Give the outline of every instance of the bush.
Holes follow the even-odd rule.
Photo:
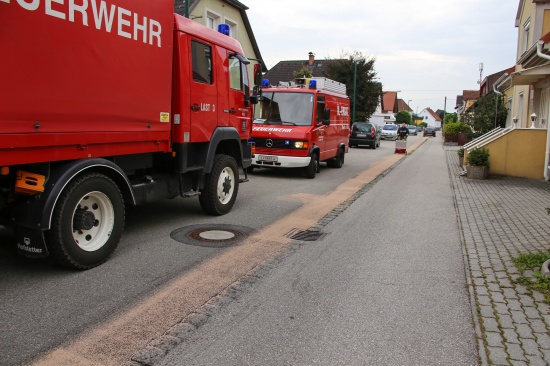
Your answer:
[[[481,132],[468,132],[467,134],[467,138],[471,140],[475,139],[483,135],[485,133]]]
[[[466,132],[470,133],[472,128],[468,125],[464,123],[460,122],[454,122],[452,123],[446,123],[444,126],[444,133],[447,134],[452,134],[462,132]]]
[[[463,159],[465,152],[464,148],[460,148],[458,151],[458,155],[461,160]]]
[[[474,149],[469,153],[467,158],[469,165],[474,166],[485,166],[489,167],[490,163],[489,162],[489,150],[482,148],[476,148],[478,149]]]

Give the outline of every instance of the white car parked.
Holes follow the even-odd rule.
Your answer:
[[[394,124],[387,124],[383,126],[383,127],[381,135],[381,139],[390,140],[396,140],[397,138],[397,134],[398,126]]]

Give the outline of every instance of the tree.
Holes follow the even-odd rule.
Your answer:
[[[312,73],[311,72],[308,68],[304,66],[301,70],[297,71],[293,71],[293,75],[295,79],[298,78],[310,78],[312,77]]]
[[[395,114],[396,122],[397,124],[401,124],[404,123],[408,125],[410,125],[412,122],[412,117],[410,113],[404,110],[402,110]]]
[[[446,114],[445,117],[444,123],[446,124],[450,123],[454,123],[458,122],[457,114],[455,113],[449,113],[451,114]]]
[[[490,93],[477,100],[467,112],[464,116],[464,122],[471,126],[475,132],[485,133],[497,127],[504,127],[505,125],[507,114],[507,110],[503,102],[503,98],[501,95],[494,93]]]
[[[375,112],[382,94],[382,84],[376,81],[376,72],[374,68],[375,61],[375,57],[367,57],[357,50],[350,53],[343,52],[340,59],[333,59],[328,64],[325,72],[325,76],[336,81],[346,84],[347,95],[350,97],[351,110],[353,110],[353,100],[354,90],[353,90],[355,70],[356,70],[356,83],[357,91],[355,95],[356,101],[355,112],[357,121],[365,120]]]

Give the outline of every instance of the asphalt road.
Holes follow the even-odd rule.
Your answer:
[[[230,303],[166,355],[157,365],[415,365],[474,365],[478,362],[468,295],[465,285],[464,264],[448,172],[440,140],[431,138],[418,150],[409,156],[322,230],[327,234],[321,241],[306,242],[296,248],[294,253],[279,263],[235,301]]]
[[[286,224],[295,227],[300,219],[305,221],[328,208],[339,198],[324,199],[338,187],[393,154],[394,142],[382,141],[382,147],[374,151],[366,148],[351,149],[343,169],[332,169],[322,165],[322,172],[313,180],[306,179],[298,171],[259,170],[251,178],[249,183],[241,185],[236,205],[229,214],[221,217],[211,217],[203,215],[197,199],[176,199],[128,209],[125,231],[119,247],[111,259],[100,267],[81,273],[51,266],[45,261],[30,260],[16,256],[10,232],[0,227],[0,317],[0,365],[24,364],[33,361],[44,364],[59,364],[56,360],[86,359],[105,364],[119,364],[160,334],[173,324],[251,269],[283,251],[288,242],[284,240],[272,242],[259,238],[256,245],[237,247],[207,247],[179,243],[169,236],[175,230],[193,225],[233,225],[247,228],[250,233],[264,231],[269,238],[269,226],[290,216],[317,199],[318,205],[310,214]],[[413,136],[411,143],[422,138]],[[235,265],[240,259],[243,265]]]

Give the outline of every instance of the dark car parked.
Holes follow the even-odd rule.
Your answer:
[[[362,145],[367,145],[374,149],[380,146],[380,137],[381,131],[374,124],[366,122],[357,122],[352,125],[350,138],[349,139],[349,147],[352,147]]]
[[[436,137],[436,133],[435,129],[431,127],[428,127],[424,129],[423,136],[432,135],[430,136]]]

